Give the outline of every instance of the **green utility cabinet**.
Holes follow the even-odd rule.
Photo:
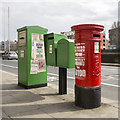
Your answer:
[[[57,44],[60,39],[67,38],[65,35],[59,34],[49,33],[51,34],[48,34],[44,35],[45,41],[45,46],[46,50],[45,48],[46,52],[47,65],[53,66],[57,66]]]
[[[22,86],[26,88],[39,87],[46,86],[47,84],[47,68],[45,56],[44,43],[44,34],[47,34],[48,29],[43,28],[39,26],[25,26],[25,27],[18,29],[17,28],[18,34],[18,85]]]
[[[75,68],[75,53],[74,40],[66,39],[62,39],[58,41],[57,46],[57,66],[61,67],[62,68]]]

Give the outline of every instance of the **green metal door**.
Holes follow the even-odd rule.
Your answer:
[[[53,65],[56,66],[56,58],[55,51],[54,40],[48,40],[48,45],[47,43],[48,47],[47,52],[47,56],[48,60],[47,58],[47,64],[53,66]]]
[[[58,63],[57,61],[58,64],[57,65],[64,68],[67,68],[69,64],[69,42],[66,40],[61,40],[63,41],[59,41],[57,47],[57,57],[58,55],[57,59]]]

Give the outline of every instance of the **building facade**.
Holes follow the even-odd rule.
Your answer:
[[[109,42],[105,37],[105,33],[101,33],[101,49],[105,50],[106,48],[106,50],[109,49]],[[66,35],[68,39],[75,39],[75,33],[72,31],[68,31],[70,32],[62,32],[60,33]]]
[[[118,28],[113,28],[115,29],[110,29],[109,32],[110,46],[114,46],[114,48],[117,48],[115,49],[119,48],[120,44],[120,42],[118,40],[118,36],[119,36],[118,32]]]
[[[109,41],[106,39],[105,34],[106,33],[101,33],[101,49],[105,50],[109,49]]]
[[[18,42],[16,41],[10,41],[10,51],[17,51],[18,49]],[[4,51],[9,51],[9,41],[7,41],[9,40],[5,41],[5,45],[3,40],[1,43],[1,49],[2,51],[6,50]]]
[[[75,39],[75,33],[73,31],[69,31],[67,32],[63,32],[59,33],[62,34],[66,35],[68,39]]]

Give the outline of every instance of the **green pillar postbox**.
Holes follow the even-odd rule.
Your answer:
[[[75,53],[74,40],[68,39],[62,39],[58,41],[57,46],[57,66],[58,66],[62,68],[75,68]]]
[[[46,34],[48,30],[48,29],[43,28],[39,26],[26,26],[19,29],[17,29],[18,33],[18,85],[22,86],[26,88],[39,87],[46,86],[47,84],[47,68],[45,56],[44,43],[44,34]]]
[[[52,33],[44,35],[45,39],[45,45],[46,51],[47,65],[53,66],[57,66],[57,43],[60,39],[67,38],[66,36],[62,34],[57,34]]]

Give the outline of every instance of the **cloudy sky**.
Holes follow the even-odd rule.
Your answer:
[[[5,31],[5,40],[9,39],[8,38],[8,7],[9,5],[10,23],[10,40],[16,40],[17,38],[17,29],[24,26],[29,26],[38,25],[45,28],[48,28],[48,32],[60,33],[62,31],[69,31],[71,30],[71,26],[79,24],[100,24],[105,26],[106,37],[108,38],[108,31],[111,27],[113,22],[118,20],[118,1],[120,0],[4,0],[0,6],[1,10],[0,11],[1,17],[0,22],[2,25],[2,33],[0,33],[0,39],[1,41],[4,37],[1,37],[4,35],[4,31]]]

